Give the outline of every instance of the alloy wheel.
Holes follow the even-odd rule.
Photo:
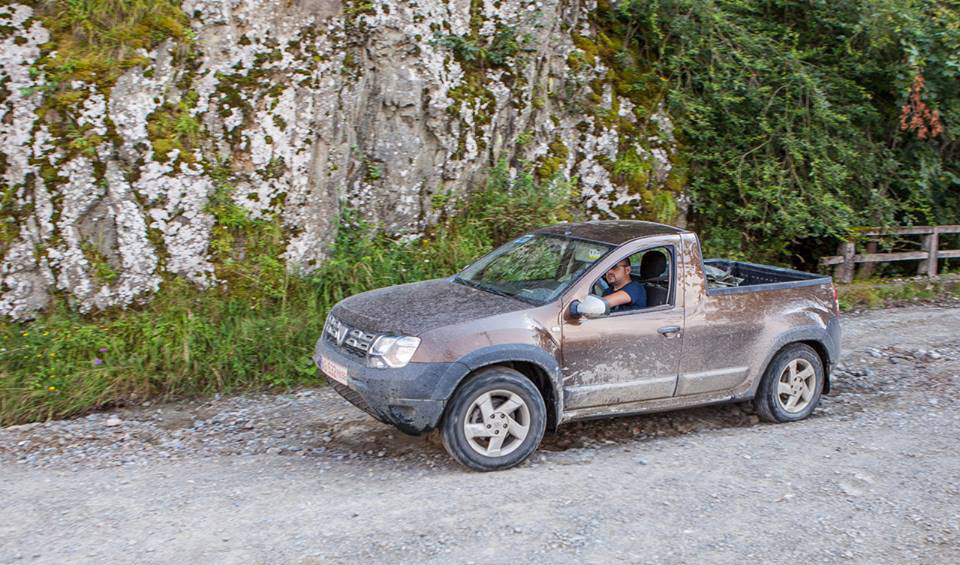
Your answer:
[[[777,400],[783,410],[790,413],[798,413],[803,411],[810,403],[815,395],[816,387],[816,373],[812,365],[806,359],[798,358],[789,362],[779,377],[777,387]]]
[[[488,457],[501,457],[509,454],[521,445],[529,432],[531,420],[529,408],[520,396],[510,391],[500,389],[484,392],[472,402],[464,417],[463,425],[464,435],[468,444],[476,453]]]

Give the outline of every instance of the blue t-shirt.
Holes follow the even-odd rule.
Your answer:
[[[631,302],[611,308],[611,312],[618,312],[646,308],[646,291],[643,285],[635,281],[631,281],[619,290],[625,291],[631,297]],[[603,296],[607,296],[617,291],[610,287],[603,292]]]

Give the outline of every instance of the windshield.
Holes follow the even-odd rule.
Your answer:
[[[456,278],[457,282],[495,293],[513,297],[537,304],[544,304],[554,299],[594,263],[613,249],[610,245],[550,235],[525,235],[504,245],[465,269]]]

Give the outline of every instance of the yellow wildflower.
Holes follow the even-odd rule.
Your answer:
[[[56,387],[51,385],[47,387],[48,391],[53,392],[57,390],[57,388]]]

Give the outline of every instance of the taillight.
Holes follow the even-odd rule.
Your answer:
[[[833,284],[832,287],[834,300],[835,310],[838,315],[840,311],[839,305],[838,292],[837,288],[835,284]]]

